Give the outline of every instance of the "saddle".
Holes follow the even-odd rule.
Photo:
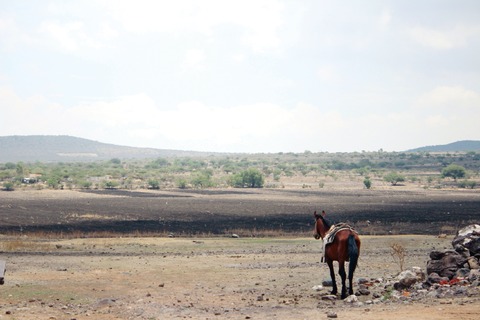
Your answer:
[[[351,226],[345,223],[337,223],[339,224],[332,225],[325,235],[323,239],[323,254],[321,258],[321,262],[325,262],[325,254],[326,246],[330,244],[334,241],[337,232],[344,230],[349,230],[355,233],[357,233]]]

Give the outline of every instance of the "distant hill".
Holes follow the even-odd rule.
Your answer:
[[[443,145],[439,145],[427,146],[409,150],[406,152],[456,152],[465,151],[463,152],[472,151],[480,151],[480,141],[468,140],[462,140],[464,141],[459,141],[448,144]]]
[[[84,161],[109,160],[113,158],[126,159],[139,159],[163,157],[179,157],[221,155],[226,153],[201,152],[148,148],[142,148],[114,145],[81,138],[63,135],[56,136],[50,135],[31,135],[29,136],[6,136],[0,137],[0,163],[24,161],[25,162],[33,162],[37,161],[46,162],[57,162],[62,161],[69,162]],[[465,140],[443,145],[427,146],[409,150],[405,152],[446,152],[469,151],[480,151],[480,141]]]
[[[75,137],[62,135],[58,136],[46,135],[33,135],[29,136],[6,136],[0,137],[0,163],[21,161],[28,162],[40,161],[45,162],[70,161],[84,161],[107,160],[114,158],[127,159],[135,159],[176,156],[193,156],[202,154],[207,155],[206,153],[162,149],[129,147],[103,143],[91,140]]]

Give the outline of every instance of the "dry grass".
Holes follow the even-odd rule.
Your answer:
[[[51,244],[46,242],[20,238],[14,239],[3,239],[0,243],[0,249],[5,252],[51,252],[55,247]]]
[[[224,234],[202,233],[193,234],[184,232],[180,233],[173,233],[165,231],[153,232],[136,231],[127,233],[108,231],[110,230],[85,232],[79,231],[65,232],[31,231],[15,232],[17,231],[8,232],[3,234],[4,241],[9,242],[16,241],[25,243],[29,242],[33,244],[40,241],[53,240],[80,239],[85,238],[140,238],[151,237],[149,238],[175,237],[190,238],[188,237],[205,238],[228,237],[235,235],[244,238],[269,238],[284,237],[288,238],[297,237],[309,237],[313,234],[309,232],[289,232],[284,230],[268,229],[251,229],[235,228],[226,230],[225,229]],[[1,244],[0,242],[0,248],[2,248]]]

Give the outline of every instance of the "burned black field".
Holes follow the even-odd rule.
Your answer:
[[[360,190],[246,189],[180,190],[158,191],[95,190],[85,191],[57,190],[22,190],[10,192],[0,192],[0,233],[52,232],[57,233],[85,233],[106,232],[123,234],[194,235],[230,235],[234,233],[244,236],[281,236],[286,235],[299,236],[310,235],[313,227],[313,211],[324,209],[334,222],[350,222],[360,233],[377,235],[388,234],[430,234],[453,233],[464,225],[480,222],[480,193],[475,190],[403,190],[399,188],[388,190]]]

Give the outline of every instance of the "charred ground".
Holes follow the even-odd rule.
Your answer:
[[[268,232],[279,234],[306,235],[312,232],[312,215],[314,210],[325,210],[335,222],[349,222],[363,234],[428,234],[451,233],[463,225],[480,221],[480,194],[474,190],[316,190],[257,189],[250,190],[233,189],[144,191],[110,190],[91,190],[86,192],[65,190],[38,190],[0,192],[0,233],[50,232],[73,233],[107,232],[118,233],[141,233],[195,235],[222,235],[236,233],[242,236],[253,236]]]

